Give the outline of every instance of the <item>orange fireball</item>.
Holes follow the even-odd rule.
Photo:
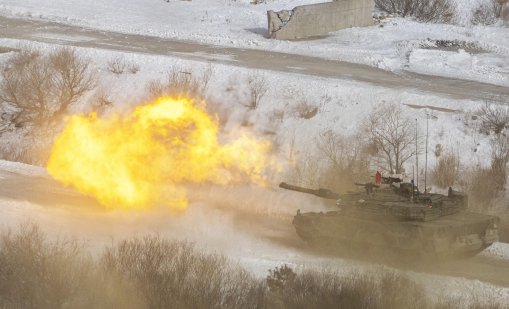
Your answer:
[[[249,133],[240,133],[237,139],[223,145],[218,142],[218,120],[210,117],[204,109],[204,102],[200,106],[190,99],[163,97],[149,104],[137,107],[128,115],[114,115],[106,119],[101,119],[94,113],[87,116],[75,115],[70,117],[64,130],[56,139],[47,166],[50,175],[64,184],[74,187],[81,192],[93,196],[103,205],[112,208],[144,209],[152,205],[163,204],[174,209],[184,209],[188,205],[185,192],[179,184],[208,182],[226,184],[247,180],[263,183],[263,172],[270,164],[269,152],[271,147],[270,143],[257,139]]]

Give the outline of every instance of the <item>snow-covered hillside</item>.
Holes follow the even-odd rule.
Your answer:
[[[477,113],[485,102],[478,100],[461,100],[411,89],[393,89],[355,81],[281,72],[256,70],[204,61],[194,61],[173,57],[122,52],[80,47],[75,50],[89,60],[100,81],[97,89],[73,107],[76,113],[90,111],[89,103],[101,97],[113,102],[113,110],[122,112],[146,101],[148,82],[164,79],[174,69],[200,74],[210,68],[212,73],[207,93],[210,110],[217,115],[224,135],[240,126],[248,127],[260,137],[273,143],[276,155],[283,165],[281,173],[270,175],[273,184],[294,176],[292,164],[300,164],[316,176],[324,156],[315,145],[321,134],[330,131],[350,136],[365,125],[366,117],[377,107],[391,102],[401,106],[405,116],[417,122],[423,146],[426,121],[429,117],[429,168],[435,166],[437,159],[432,150],[438,145],[459,155],[462,170],[490,164],[492,150],[489,136],[479,133]],[[404,74],[404,70],[427,74],[453,77],[509,86],[509,29],[501,26],[469,26],[466,16],[459,25],[422,24],[407,19],[391,18],[371,27],[342,30],[320,39],[309,41],[275,41],[266,38],[266,11],[292,8],[296,5],[320,2],[308,0],[283,0],[254,5],[248,1],[214,0],[175,1],[143,0],[78,1],[74,0],[1,0],[0,15],[27,19],[34,18],[94,28],[234,47],[272,50],[360,63]],[[317,265],[345,270],[354,267],[367,267],[364,263],[314,255],[300,248],[290,221],[297,209],[327,210],[327,206],[318,204],[310,198],[259,187],[215,188],[202,195],[198,191],[187,212],[177,216],[158,211],[138,213],[97,211],[94,201],[59,185],[48,176],[45,169],[0,160],[0,226],[4,228],[34,220],[52,235],[66,234],[85,240],[94,252],[115,239],[149,233],[190,240],[209,251],[218,251],[236,260],[259,276],[265,276],[268,269],[286,263],[297,268]],[[484,291],[486,296],[502,303],[509,303],[509,289],[456,274],[450,276],[410,272],[413,278],[424,283],[430,295],[438,295],[446,291],[460,299],[473,290]],[[268,91],[256,109],[246,108],[249,97],[247,86],[251,77],[265,79]],[[3,37],[0,33],[0,47],[18,48],[28,45],[47,53],[58,46]],[[482,260],[508,262],[509,250],[507,244],[497,243],[481,255]],[[108,69],[111,60],[120,59],[139,68],[139,72],[115,74]],[[1,142],[4,147],[15,147],[24,136],[4,134]],[[15,52],[0,53],[0,66]],[[303,109],[316,109],[316,113],[302,114]],[[75,40],[62,34],[54,39]],[[413,162],[406,167],[410,177]],[[42,37],[55,34],[36,33]],[[208,195],[215,192],[213,201]]]
[[[0,15],[27,18],[38,18],[99,29],[155,36],[180,40],[189,40],[209,44],[246,48],[253,48],[295,53],[364,64],[392,71],[408,70],[428,74],[449,76],[509,86],[509,31],[503,26],[472,26],[468,24],[469,17],[480,0],[460,1],[458,22],[463,25],[424,24],[398,18],[389,18],[371,27],[342,30],[318,40],[292,42],[267,39],[267,10],[290,9],[298,5],[322,2],[315,0],[277,0],[255,5],[248,1],[216,0],[172,1],[167,2],[162,0],[96,1],[59,0],[45,1],[28,0],[24,1],[4,0],[0,3]],[[452,48],[443,48],[443,44],[452,44]]]

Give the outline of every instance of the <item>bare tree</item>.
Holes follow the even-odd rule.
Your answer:
[[[3,112],[11,115],[7,118],[17,127],[23,127],[27,125],[40,127],[49,123],[66,113],[71,105],[87,92],[93,89],[95,85],[95,76],[90,72],[88,62],[76,54],[74,50],[65,48],[48,55],[42,55],[38,50],[24,49],[7,61],[6,68],[1,72],[0,91],[0,99],[3,104]]]
[[[51,64],[54,77],[53,79],[58,98],[58,109],[55,111],[54,116],[59,116],[68,111],[69,106],[74,103],[87,92],[93,89],[96,83],[95,77],[89,70],[89,62],[80,57],[73,49],[65,48],[57,51],[50,55],[49,59]]]
[[[10,107],[9,111],[14,115],[10,119],[18,126],[23,126],[26,122],[39,123],[48,117],[51,101],[53,87],[53,81],[48,63],[38,51],[32,50],[23,50],[18,54],[11,58],[7,63],[7,67],[2,73],[2,80],[0,84],[0,99]]]
[[[369,165],[368,155],[365,149],[365,144],[359,136],[355,135],[343,135],[329,130],[321,133],[319,138],[316,143],[317,148],[320,153],[320,157],[326,164],[325,168],[319,172],[320,176],[319,181],[320,186],[328,187],[334,190],[343,190],[351,186],[353,178],[357,179],[367,177]]]
[[[415,129],[411,120],[403,115],[401,107],[394,104],[387,104],[375,109],[368,117],[368,136],[369,140],[373,145],[382,162],[382,168],[391,173],[399,173],[403,172],[403,164],[411,157],[415,154]]]

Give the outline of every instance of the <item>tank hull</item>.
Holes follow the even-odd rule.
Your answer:
[[[423,222],[417,221],[381,220],[374,218],[357,217],[351,214],[340,211],[332,211],[325,213],[298,213],[293,221],[297,234],[310,245],[328,251],[340,252],[346,250],[353,249],[361,254],[372,252],[387,252],[412,256],[427,256],[446,257],[474,255],[483,250],[498,240],[498,217],[474,213],[468,211],[441,217],[435,220]]]

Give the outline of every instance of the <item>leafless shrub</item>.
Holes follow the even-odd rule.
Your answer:
[[[1,72],[0,90],[0,100],[6,104],[12,116],[12,121],[16,127],[30,126],[41,127],[47,126],[51,122],[55,121],[68,112],[69,107],[87,92],[94,88],[96,79],[89,69],[88,61],[80,56],[72,49],[64,48],[47,55],[42,55],[39,51],[27,49],[22,50],[7,61],[6,69]]]
[[[449,0],[375,0],[376,6],[383,11],[392,14],[400,14],[402,17],[411,16],[422,22],[449,22],[452,20],[454,13],[453,7]]]
[[[119,75],[128,72],[132,74],[136,73],[140,70],[140,66],[138,64],[126,61],[123,57],[117,57],[110,59],[107,64],[107,68],[111,73]]]
[[[448,151],[439,157],[437,164],[432,171],[431,175],[435,184],[440,187],[445,188],[453,185],[459,175],[459,158],[453,151]]]
[[[333,272],[307,270],[297,274],[287,267],[282,267],[271,271],[267,279],[271,292],[278,301],[279,308],[370,308],[378,309],[389,308],[425,308],[430,307],[420,286],[405,276],[395,272],[383,270],[372,273],[365,273],[354,271],[346,275],[339,275]]]
[[[502,6],[499,0],[490,0],[480,3],[479,7],[477,7],[473,13],[471,20],[471,23],[475,25],[490,25],[496,23],[499,17],[500,11]]]
[[[123,74],[126,70],[127,65],[126,60],[120,57],[116,57],[108,61],[107,66],[108,69],[111,73],[116,74]]]
[[[306,119],[310,119],[316,116],[319,110],[319,107],[315,104],[308,102],[306,99],[302,99],[294,108],[294,112],[299,118]]]
[[[358,136],[346,136],[329,130],[321,133],[319,138],[315,144],[321,156],[327,163],[327,168],[321,172],[320,185],[328,188],[340,190],[351,183],[352,178],[366,176],[368,169],[368,160],[364,150],[365,146],[362,141]]]
[[[91,103],[87,111],[88,112],[94,112],[100,115],[106,112],[113,107],[113,102],[109,95],[109,94],[106,90],[102,89],[98,89],[90,100]]]
[[[373,145],[375,154],[380,160],[380,167],[392,174],[394,173],[398,174],[403,172],[403,164],[415,154],[415,130],[414,125],[411,120],[403,115],[401,107],[394,104],[385,104],[376,109],[368,116],[367,123],[367,135],[369,142]]]
[[[2,123],[0,131],[2,138],[15,140],[17,144],[13,149],[1,144],[0,158],[15,160],[33,164],[45,163],[49,152],[48,146],[56,129],[73,104],[95,87],[96,78],[89,68],[88,61],[77,54],[74,50],[66,48],[60,49],[48,54],[43,54],[35,49],[24,48],[7,60],[5,68],[1,73],[0,88],[0,110],[2,117]]]
[[[63,242],[48,243],[42,233],[36,225],[22,225],[17,232],[9,231],[1,235],[0,242],[0,290],[0,305],[12,308],[58,308],[68,304],[72,304],[78,297],[79,289],[82,285],[86,276],[86,270],[79,258],[80,250],[76,242]]]
[[[155,236],[149,236],[142,239],[137,238],[124,241],[113,247],[107,249],[102,259],[103,268],[108,272],[116,274],[128,280],[132,280],[137,289],[138,293],[145,301],[149,308],[265,308],[265,286],[255,280],[246,272],[235,267],[222,256],[202,254],[195,250],[193,245],[183,242],[165,240]]]
[[[268,89],[267,87],[267,83],[266,79],[262,76],[250,76],[248,79],[248,89],[250,97],[249,102],[245,106],[252,110],[258,109],[260,103],[262,99],[265,95]]]
[[[504,130],[509,127],[509,108],[506,106],[500,104],[496,104],[491,101],[486,101],[483,107],[479,110],[481,123],[480,129],[482,133],[489,134],[493,132],[496,134],[500,134]]]
[[[206,93],[210,79],[213,73],[211,67],[202,72],[194,72],[191,70],[187,70],[182,68],[174,67],[168,73],[167,78],[164,82],[158,81],[154,81],[149,84],[148,88],[149,92],[152,97],[168,96],[181,97],[183,96],[198,99],[203,99],[206,97]]]
[[[138,64],[134,63],[130,63],[127,68],[128,72],[132,74],[136,74],[140,70],[140,66]]]

